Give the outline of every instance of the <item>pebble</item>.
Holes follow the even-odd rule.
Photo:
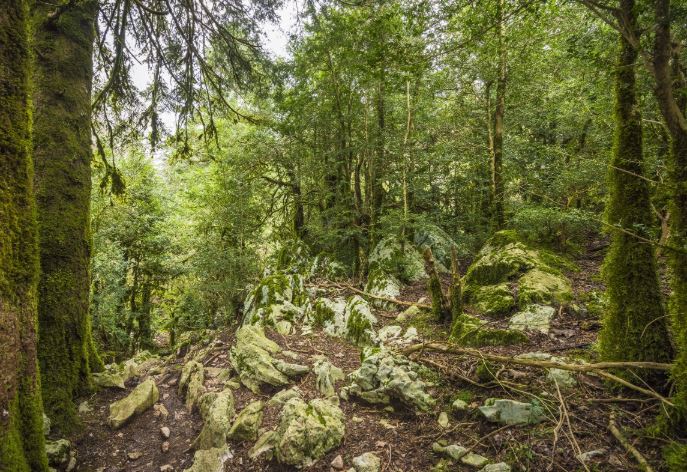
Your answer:
[[[169,428],[167,426],[163,426],[165,427],[160,428],[160,432],[162,436],[166,439],[168,439],[169,438],[171,433]]]
[[[343,459],[341,455],[337,455],[332,461],[330,465],[334,469],[339,470],[343,470],[344,466],[344,464]]]
[[[136,460],[140,458],[143,454],[141,451],[134,451],[127,454],[127,455],[130,460]]]
[[[168,452],[170,448],[170,445],[168,441],[164,441],[161,445],[161,448],[162,452]]]
[[[169,464],[167,464],[160,467],[160,472],[173,472],[174,470],[173,466]]]
[[[442,411],[439,416],[437,421],[439,425],[443,428],[448,428],[449,424],[449,420],[448,415],[446,412]]]

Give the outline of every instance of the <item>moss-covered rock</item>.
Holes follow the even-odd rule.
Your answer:
[[[202,449],[218,448],[226,445],[227,436],[232,426],[232,420],[235,414],[233,393],[230,389],[226,389],[215,395],[210,405],[202,415],[204,422],[203,428],[196,441],[197,448]],[[201,408],[202,413],[205,408]]]
[[[481,286],[469,286],[469,290],[466,291],[465,295],[466,301],[476,308],[479,312],[488,316],[502,316],[508,314],[516,305],[515,298],[507,282],[498,284]]]
[[[365,288],[365,292],[369,293],[375,296],[390,299],[396,299],[400,294],[400,290],[401,284],[397,278],[392,274],[378,267],[372,267],[369,272]],[[374,305],[381,308],[394,308],[392,303],[384,300],[376,299],[372,301]]]
[[[274,440],[275,457],[281,463],[299,467],[304,467],[312,465],[329,451],[339,445],[343,439],[345,432],[343,411],[334,403],[323,399],[314,399],[307,403],[299,398],[291,398],[284,406],[279,416],[279,422],[275,431]]]
[[[383,349],[375,348],[366,348],[363,352],[364,356],[361,366],[349,375],[350,384],[342,389],[341,394],[342,398],[347,398],[351,395],[370,403],[388,404],[393,398],[411,408],[415,408],[421,411],[427,411],[434,406],[435,401],[426,391],[428,384],[419,378],[420,367],[403,356],[395,355]]]
[[[249,404],[239,413],[230,429],[227,433],[227,438],[236,441],[240,441],[253,440],[257,439],[258,434],[264,415],[264,405],[262,401],[254,401]]]
[[[425,249],[429,248],[437,262],[445,268],[451,267],[451,254],[454,249],[459,257],[468,255],[469,251],[467,245],[456,243],[446,231],[435,225],[431,224],[424,224],[414,230],[413,238],[413,242],[420,252],[424,252]]]
[[[366,300],[356,294],[348,300],[346,307],[346,337],[357,344],[368,344],[372,342],[375,337],[373,326],[377,323],[377,319],[372,313]]]
[[[521,331],[538,331],[544,334],[548,334],[550,327],[551,321],[555,315],[556,310],[550,306],[536,304],[527,306],[525,309],[512,316],[509,322],[509,328]]]
[[[188,410],[191,412],[198,401],[205,392],[204,382],[205,378],[205,372],[202,364],[194,360],[193,360],[186,363],[182,369],[178,387],[178,392],[180,396],[185,397],[185,403]]]
[[[201,450],[196,451],[194,455],[193,464],[190,468],[185,469],[184,472],[223,472],[226,460],[232,457],[232,453],[228,447],[224,445],[224,447]]]
[[[573,291],[569,280],[564,276],[550,271],[534,268],[523,275],[518,281],[518,302],[521,307],[533,303],[554,303],[561,304],[571,301],[573,297]]]
[[[303,305],[308,299],[304,284],[305,278],[299,274],[295,274],[275,273],[264,277],[250,292],[244,304],[244,313],[245,315],[244,324],[253,324],[262,320],[267,309],[274,305],[282,305],[286,302],[294,306],[299,307]]]
[[[340,368],[330,363],[326,357],[320,356],[313,366],[313,371],[317,377],[316,378],[316,388],[325,398],[337,395],[336,394],[335,385],[336,382],[344,379],[344,373]]]
[[[371,270],[378,269],[399,279],[405,282],[415,282],[427,278],[423,259],[421,254],[411,242],[400,243],[396,237],[385,237],[378,243],[370,254],[368,261]]]
[[[308,314],[310,323],[316,327],[322,327],[342,324],[339,320],[343,320],[346,304],[345,300],[339,298],[334,300],[322,297],[315,300]],[[340,323],[336,323],[338,319]]]
[[[546,416],[542,406],[536,402],[526,403],[508,399],[500,399],[490,398],[485,401],[485,405],[478,408],[480,412],[489,422],[495,422],[507,425],[528,424],[535,424],[544,420]]]
[[[122,426],[134,416],[139,414],[151,407],[159,398],[159,392],[153,379],[148,379],[140,384],[126,397],[111,404],[109,410],[108,424],[114,429],[118,429]]]
[[[451,342],[464,346],[476,347],[506,345],[516,344],[527,341],[527,336],[522,332],[510,329],[500,329],[487,327],[484,321],[476,317],[467,314],[463,314],[453,321],[450,338]]]
[[[255,393],[259,392],[261,384],[267,384],[273,386],[283,386],[289,384],[289,377],[300,375],[308,371],[308,367],[287,363],[273,357],[273,354],[277,354],[281,350],[278,345],[266,337],[262,327],[258,325],[252,326],[242,326],[236,333],[236,342],[230,353],[230,360],[234,369],[238,372],[241,383]]]

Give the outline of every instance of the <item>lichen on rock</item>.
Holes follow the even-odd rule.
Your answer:
[[[502,329],[489,327],[486,322],[476,317],[464,313],[454,320],[452,325],[450,337],[450,341],[463,346],[476,347],[516,344],[527,341],[527,336],[523,333],[519,331],[511,329]]]
[[[247,405],[237,416],[227,434],[228,439],[239,441],[254,440],[257,438],[259,428],[261,426],[264,413],[264,405],[262,401],[254,401]]]
[[[159,398],[159,392],[153,379],[149,379],[136,386],[128,396],[111,404],[109,410],[108,424],[114,429],[118,429],[134,416],[139,414],[151,407]]]
[[[201,408],[201,413],[204,423],[203,428],[196,441],[196,445],[198,449],[207,449],[223,447],[226,443],[227,436],[232,426],[232,420],[235,414],[233,393],[230,389],[226,389],[221,392],[211,396],[212,400],[208,408]]]

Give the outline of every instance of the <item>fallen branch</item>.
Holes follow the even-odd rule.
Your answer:
[[[642,454],[629,442],[618,428],[615,418],[615,412],[610,414],[608,427],[613,435],[620,443],[637,461],[645,472],[654,472],[654,469],[649,464]]]
[[[454,345],[439,343],[420,343],[404,348],[400,352],[406,355],[423,350],[429,350],[448,353],[460,354],[505,364],[513,364],[541,368],[554,368],[564,370],[580,372],[588,372],[612,369],[622,369],[631,368],[648,369],[668,371],[672,368],[672,364],[651,362],[605,362],[586,364],[571,364],[554,361],[548,361],[529,359],[522,359],[483,352],[477,349],[467,348]]]
[[[326,285],[344,289],[342,288],[348,289],[363,296],[372,298],[402,306],[416,306],[420,308],[431,309],[432,305],[405,301],[371,294],[356,288],[348,284],[331,283]]]

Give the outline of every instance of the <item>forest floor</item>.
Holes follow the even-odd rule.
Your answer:
[[[437,463],[439,457],[432,452],[432,444],[439,440],[462,445],[496,462],[504,461],[517,471],[622,471],[639,470],[634,459],[609,432],[609,418],[612,412],[632,444],[660,471],[660,441],[631,436],[653,422],[660,408],[659,402],[624,391],[611,391],[595,375],[577,374],[577,387],[564,389],[550,382],[542,369],[494,366],[493,376],[486,378],[478,372],[480,360],[426,351],[410,355],[414,360],[439,371],[442,380],[429,390],[438,401],[435,411],[423,414],[397,409],[392,412],[356,401],[342,401],[340,406],[346,418],[344,442],[306,471],[333,471],[330,464],[339,454],[348,469],[354,456],[373,451],[382,461],[382,471],[427,472]],[[201,416],[187,411],[176,387],[181,359],[154,377],[159,388],[162,408],[149,409],[115,432],[107,426],[108,404],[128,394],[137,382],[128,383],[126,390],[105,390],[87,399],[92,411],[83,414],[84,430],[72,440],[78,452],[78,470],[91,472],[158,471],[168,464],[173,471],[182,471],[194,461],[191,444],[202,428]],[[579,356],[593,358],[592,347],[600,326],[594,314],[562,307],[555,318],[549,335],[530,333],[529,342],[507,347],[482,348],[484,352],[514,355],[536,351],[568,358]],[[450,405],[459,393],[473,407],[483,404],[485,399],[492,397],[526,401],[535,397],[548,407],[547,420],[537,425],[505,426],[486,422],[476,414],[450,415],[449,427],[439,426],[437,416],[440,411],[450,411]],[[345,341],[318,332],[285,336],[267,329],[267,335],[284,349],[298,354],[300,364],[310,362],[316,356],[325,356],[347,374],[360,367],[360,349]],[[588,250],[575,261],[581,270],[569,273],[577,298],[570,306],[585,304],[594,292],[603,289],[597,276],[604,251]],[[225,464],[225,471],[283,471],[295,469],[264,459],[250,460],[247,453],[254,443],[232,443],[232,456]],[[203,362],[210,374],[206,376],[206,387],[212,390],[214,368],[230,368],[227,348],[233,344],[233,334],[229,329],[215,342],[217,349],[207,354]],[[438,324],[424,314],[404,322],[416,326],[423,341],[446,341],[448,327]],[[237,411],[256,399],[268,400],[276,391],[264,390],[257,395],[242,387],[234,392]],[[418,283],[404,288],[399,299],[414,302],[427,297],[425,283]],[[305,399],[316,398],[315,376],[310,372],[296,382]],[[374,310],[381,324],[399,324],[394,318],[404,310],[390,311]],[[348,295],[346,288],[338,288],[324,281],[312,281],[331,295]],[[262,426],[271,429],[277,421],[278,410],[267,406]],[[163,453],[162,425],[170,428],[169,449]],[[592,453],[584,466],[576,457],[581,453]],[[477,470],[459,463],[448,470]]]

